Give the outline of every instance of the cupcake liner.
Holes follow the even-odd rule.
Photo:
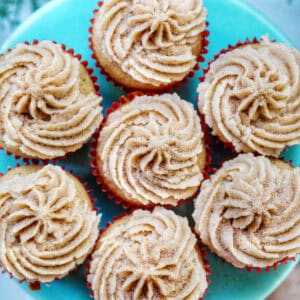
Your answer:
[[[96,182],[101,188],[102,192],[107,193],[108,198],[113,201],[118,205],[122,205],[123,209],[134,208],[150,209],[157,205],[153,203],[146,205],[133,203],[116,195],[105,183],[102,175],[99,171],[97,167],[96,155],[98,140],[102,129],[106,122],[108,116],[113,112],[123,105],[130,102],[137,97],[146,95],[151,96],[155,95],[155,93],[146,93],[138,91],[128,93],[128,96],[121,96],[119,101],[114,101],[111,107],[107,109],[102,123],[97,131],[93,136],[93,138],[89,145],[91,150],[89,153],[90,161],[90,165],[92,169],[92,173],[96,178]],[[211,156],[212,150],[210,146],[209,139],[209,130],[202,116],[200,116],[201,123],[201,127],[204,135],[203,140],[205,145],[206,157],[205,166],[202,172],[204,180],[205,178],[206,180],[213,171],[211,167],[211,163],[212,161]],[[199,189],[198,189],[193,196],[186,199],[179,200],[175,206],[169,204],[159,205],[168,209],[175,208],[179,208],[183,203],[187,203],[192,199],[199,193]],[[200,183],[199,188],[200,188],[201,184]]]
[[[197,57],[197,62],[194,67],[192,71],[184,77],[181,81],[172,83],[167,86],[153,88],[152,92],[153,91],[159,93],[170,92],[174,88],[179,88],[183,84],[187,83],[188,79],[195,76],[195,71],[200,70],[200,63],[205,62],[205,56],[208,52],[208,48],[209,42],[208,38],[210,34],[210,32],[208,29],[209,24],[206,20],[206,29],[201,33],[202,43],[202,48],[200,53]],[[115,87],[120,87],[124,92],[129,92],[135,90],[124,86],[112,78],[101,66],[97,58],[92,38],[93,31],[93,27],[95,20],[96,15],[104,3],[100,0],[97,4],[97,8],[93,12],[93,16],[90,20],[89,35],[88,42],[89,40],[89,47],[92,52],[91,56],[95,62],[95,66],[99,68],[101,75],[105,76],[107,81],[113,83]],[[147,92],[147,90],[144,91]]]
[[[296,257],[294,256],[292,257],[288,257],[284,258],[281,260],[275,263],[271,266],[265,267],[266,268],[250,267],[246,267],[247,272],[257,271],[255,272],[260,273],[264,270],[268,273],[273,269],[275,271],[277,271],[279,266],[281,265],[285,265],[290,261],[294,262],[296,261]]]
[[[94,70],[88,66],[88,61],[82,59],[82,55],[80,54],[76,54],[74,49],[72,48],[67,48],[66,44],[61,44],[55,41],[51,41],[54,43],[61,46],[64,51],[65,52],[71,54],[73,57],[78,59],[82,65],[89,75],[92,82],[95,90],[95,94],[100,97],[102,97],[102,94],[100,92],[101,87],[98,83],[98,78],[94,74]],[[22,159],[24,163],[28,163],[37,164],[41,161],[47,163],[45,164],[51,163],[55,164],[58,160],[63,160],[73,155],[76,152],[69,152],[62,156],[50,159],[31,158],[27,158],[13,153],[0,146],[0,151],[6,151],[7,156],[12,156],[17,160]],[[37,45],[40,41],[35,39],[31,43],[27,41],[26,41],[22,44],[29,45]],[[8,48],[7,53],[8,53],[13,50]],[[102,106],[102,102],[99,104],[101,108]],[[81,149],[84,145],[83,143],[83,146],[77,150],[77,151]],[[88,145],[88,142],[84,143]]]
[[[204,269],[205,269],[206,275],[206,279],[208,287],[207,288],[204,292],[204,295],[200,298],[197,300],[203,300],[206,294],[207,296],[208,292],[208,289],[211,282],[209,278],[211,276],[210,263],[208,259],[208,255],[209,253],[206,248],[206,246],[202,244],[196,232],[194,227],[190,227],[191,230],[197,239],[197,244],[199,251],[200,251]],[[113,217],[111,222],[106,222],[105,227],[99,229],[99,235],[98,239],[95,244],[96,246],[99,241],[100,240],[103,233],[115,222],[119,220],[123,217],[132,215],[134,211],[140,209],[140,208],[135,207],[137,208],[133,208],[128,212],[122,212],[119,217],[118,215]],[[94,293],[92,289],[91,283],[88,282],[88,276],[90,273],[90,269],[92,257],[91,253],[88,258],[88,262],[85,266],[86,273],[85,276],[87,284],[86,285],[90,292],[89,295],[92,298],[94,298]],[[155,207],[150,207],[152,208],[146,208],[142,210],[145,210],[152,211]]]
[[[94,191],[88,187],[88,182],[86,181],[82,182],[81,177],[81,176],[76,174],[73,170],[69,168],[65,165],[60,165],[52,163],[50,164],[61,167],[62,169],[71,174],[80,181],[83,186],[89,197],[90,202],[92,206],[92,210],[93,210],[97,212],[101,209],[95,206],[96,199],[97,198],[93,196]],[[43,285],[50,286],[52,282],[44,282],[36,281],[32,282],[25,279],[19,279],[15,277],[14,276],[14,275],[6,270],[0,265],[0,269],[3,275],[4,274],[8,274],[10,279],[14,279],[13,278],[17,279],[20,284],[25,282],[27,283],[30,290],[34,291],[41,290]],[[6,174],[10,171],[18,167],[27,166],[33,166],[37,165],[40,166],[45,166],[49,164],[45,161],[39,161],[39,163],[37,164],[32,164],[28,163],[24,164],[17,163],[15,167],[11,167],[9,166],[8,165],[7,170],[4,174],[0,172],[0,177],[4,176]],[[52,281],[57,281],[67,277],[70,273],[74,271],[80,266],[85,264],[85,263],[89,258],[94,249],[94,246],[93,248],[83,263],[79,265],[76,265],[74,269],[70,270],[64,277],[60,278],[56,278]],[[95,244],[96,246],[96,241]]]

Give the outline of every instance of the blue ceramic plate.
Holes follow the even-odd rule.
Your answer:
[[[84,59],[89,60],[89,67],[94,67],[94,63],[91,59],[91,52],[88,47],[88,35],[89,19],[93,16],[92,12],[96,7],[97,0],[54,0],[33,15],[7,40],[2,49],[2,53],[19,42],[47,39],[66,44],[68,48],[74,48],[76,53],[82,54]],[[239,40],[243,41],[247,38],[259,37],[267,33],[273,39],[291,44],[286,37],[265,18],[242,1],[234,0],[206,0],[205,4],[209,12],[209,29],[211,33],[209,38],[210,42],[208,59],[210,59],[223,48],[226,48],[228,44],[234,44]],[[244,300],[263,299],[276,288],[294,267],[296,263],[290,263],[284,266],[280,266],[277,272],[271,271],[268,275],[264,270],[260,275],[255,272],[240,271],[223,262],[211,254],[209,258],[211,265],[212,276],[208,294],[204,299],[209,300],[235,299]],[[65,278],[48,286],[43,285],[40,291],[33,292],[28,289],[28,283],[19,284],[14,280],[9,280],[7,275],[2,275],[0,281],[1,299],[18,300],[36,299],[45,300],[51,299],[68,300],[89,300],[89,292],[86,286],[85,271],[82,267]],[[122,209],[107,199],[106,195],[98,191],[89,165],[88,150],[87,146],[71,157],[61,162],[66,164],[84,179],[88,181],[92,188],[96,191],[97,203],[103,214],[101,227],[114,216],[119,215]],[[98,77],[104,99],[104,108],[109,107],[112,101],[119,98],[122,91],[106,81],[96,68],[95,73]],[[198,72],[189,82],[181,87],[177,92],[185,99],[195,103],[197,79],[202,73]],[[0,151],[0,172],[6,172],[8,166],[12,167],[23,161],[17,161],[11,156],[7,156],[5,151]],[[300,165],[300,147],[293,147],[284,154],[286,159],[293,161],[294,165]],[[190,215],[191,206],[184,206],[178,212],[184,215]]]

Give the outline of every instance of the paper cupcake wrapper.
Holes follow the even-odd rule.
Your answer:
[[[208,52],[208,48],[209,42],[208,38],[210,34],[210,32],[208,29],[209,24],[210,23],[206,22],[206,29],[201,33],[202,43],[202,49],[200,53],[197,58],[197,62],[194,67],[193,70],[180,81],[169,84],[168,86],[158,87],[157,88],[153,87],[153,91],[161,93],[170,92],[174,88],[179,88],[182,83],[187,83],[188,79],[194,77],[196,71],[200,69],[200,64],[205,62],[205,56]],[[96,67],[100,68],[100,73],[105,76],[107,81],[113,83],[117,87],[121,88],[124,92],[129,92],[134,90],[122,85],[118,82],[113,79],[101,66],[97,58],[92,38],[93,31],[93,27],[95,20],[96,15],[101,7],[102,7],[103,3],[101,0],[97,5],[97,8],[93,12],[94,17],[90,19],[89,36],[88,40],[89,42],[89,47],[92,52],[92,57],[95,62]]]
[[[76,54],[74,49],[73,48],[69,48],[64,44],[57,43],[56,41],[51,41],[54,43],[60,45],[65,52],[70,54],[75,58],[79,60],[81,64],[87,72],[89,75],[91,80],[92,80],[96,95],[100,97],[102,97],[101,93],[100,92],[101,87],[98,83],[98,78],[94,74],[94,70],[88,66],[88,61],[84,60],[82,60],[82,55],[80,54]],[[6,155],[12,156],[17,160],[21,159],[26,163],[38,164],[41,161],[47,163],[45,164],[51,163],[55,164],[58,160],[62,160],[67,158],[67,157],[71,156],[76,152],[69,152],[67,153],[63,156],[50,159],[30,158],[24,157],[13,153],[0,146],[0,151],[6,151]],[[33,40],[31,43],[27,41],[24,42],[25,45],[36,45],[41,41],[37,40]],[[7,53],[13,50],[8,48]],[[102,107],[102,101],[99,105]],[[88,145],[88,142],[84,143]],[[82,146],[79,150],[85,145],[82,145]]]
[[[196,232],[195,231],[194,227],[190,227],[192,232],[196,236],[197,240],[197,244],[200,251],[204,269],[205,269],[207,285],[208,286],[206,290],[204,291],[203,296],[198,299],[199,300],[203,300],[208,293],[208,289],[211,282],[209,278],[211,275],[210,263],[208,259],[208,255],[209,253],[206,248],[206,246],[202,244]],[[98,245],[97,244],[101,238],[102,234],[115,222],[119,220],[123,217],[132,215],[132,213],[136,210],[141,208],[131,208],[131,209],[128,213],[122,212],[119,216],[115,216],[112,218],[112,222],[106,222],[106,223],[104,228],[100,228],[98,240],[96,241],[95,245]],[[85,266],[86,273],[85,276],[87,283],[87,285],[86,285],[90,292],[89,296],[94,299],[94,293],[92,289],[91,283],[88,282],[88,277],[90,273],[90,269],[92,257],[91,253],[88,258],[88,262]],[[155,208],[154,207],[148,208],[142,209],[145,210],[151,211]]]
[[[294,262],[296,261],[296,257],[286,257],[270,266],[264,268],[250,267],[246,267],[247,272],[257,271],[255,272],[260,273],[264,270],[268,273],[272,270],[277,271],[279,266],[281,265],[285,265],[290,261]]]
[[[4,274],[8,274],[10,279],[14,279],[13,278],[17,279],[20,284],[25,282],[28,283],[29,289],[33,290],[34,291],[39,290],[41,289],[43,284],[47,286],[50,286],[51,282],[60,280],[68,276],[69,274],[77,269],[78,265],[73,269],[68,272],[68,274],[60,278],[55,278],[53,281],[49,282],[32,281],[28,281],[25,279],[21,279],[14,277],[14,275],[6,270],[0,265],[0,269],[3,275]],[[99,211],[101,209],[95,206],[96,198],[93,194],[94,191],[90,188],[89,189],[88,182],[86,181],[82,182],[80,175],[77,175],[73,170],[68,168],[66,165],[62,165],[51,163],[52,164],[60,167],[67,172],[68,172],[78,179],[81,183],[85,189],[89,196],[91,205],[92,205],[92,209],[95,211]],[[18,167],[35,165],[44,166],[48,165],[48,163],[44,161],[39,161],[39,163],[37,164],[28,164],[30,163],[23,164],[17,163],[15,167],[12,167],[8,166],[7,169],[6,173],[1,173],[0,171],[0,177],[4,176],[7,173],[11,170],[16,168]],[[87,256],[85,260],[86,262],[93,251],[95,249],[93,248]],[[81,265],[85,265],[84,261]]]
[[[134,203],[118,196],[105,184],[105,181],[102,175],[99,171],[97,165],[96,156],[98,140],[102,129],[106,122],[108,115],[109,115],[123,105],[130,102],[137,97],[146,95],[151,96],[155,95],[155,93],[146,93],[138,91],[129,93],[127,97],[122,95],[118,101],[114,101],[111,107],[106,110],[106,115],[103,120],[103,121],[98,130],[93,136],[91,143],[89,145],[91,150],[89,153],[89,157],[91,158],[90,165],[92,169],[92,173],[96,178],[96,182],[101,188],[102,192],[107,193],[109,199],[113,201],[118,205],[122,205],[125,210],[131,207],[136,208],[149,209],[157,205],[163,206],[168,209],[177,207],[178,208],[184,203],[191,201],[198,193],[199,188],[194,195],[186,199],[179,200],[175,206],[167,204],[166,205],[154,204],[154,203],[146,205]],[[202,172],[204,180],[205,178],[206,180],[213,171],[211,167],[211,156],[212,150],[210,146],[209,139],[209,130],[204,121],[203,117],[200,115],[201,121],[201,127],[204,134],[203,140],[205,145],[206,155],[205,167]],[[200,183],[199,189],[201,185]]]

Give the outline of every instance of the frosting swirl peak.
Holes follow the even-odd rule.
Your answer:
[[[49,41],[43,41],[33,45],[20,44],[0,59],[0,145],[10,151],[23,157],[47,159],[63,156],[80,148],[91,136],[102,120],[100,103],[102,99],[97,95],[89,75],[78,59],[63,50],[61,46]]]
[[[286,45],[269,41],[265,36],[260,42],[241,46],[222,55],[212,63],[204,81],[199,86],[199,109],[205,114],[206,122],[213,129],[213,133],[219,136],[223,141],[232,143],[238,152],[257,152],[264,155],[276,157],[288,146],[300,143],[300,53],[295,49],[290,49]]]
[[[118,65],[124,74],[129,74],[135,81],[156,86],[167,85],[175,81],[181,81],[193,68],[197,61],[197,57],[201,52],[201,33],[205,28],[206,9],[202,7],[202,0],[189,0],[185,1],[171,0],[154,1],[138,0],[109,0],[104,2],[97,15],[93,29],[93,37],[96,48],[96,52],[101,49],[101,54]],[[112,70],[106,70],[109,74]]]
[[[178,216],[173,212],[157,206],[153,212],[139,210],[134,212],[133,215],[124,217],[112,224],[100,239],[93,254],[88,280],[91,284],[96,300],[133,299],[163,299],[198,300],[203,294],[207,287],[206,275],[201,256],[197,244],[197,240],[188,225],[187,219]]]
[[[223,167],[209,180],[203,182],[200,194],[195,202],[195,210],[193,215],[196,225],[196,230],[201,236],[202,241],[220,256],[234,265],[241,268],[247,266],[265,268],[289,256],[293,256],[300,252],[300,236],[299,232],[300,210],[300,168],[293,169],[287,164],[277,160],[271,160],[263,156],[255,157],[251,154],[243,154],[232,160],[224,163]]]
[[[203,178],[202,173],[205,163],[205,149],[203,143],[203,135],[198,115],[191,104],[181,99],[175,94],[165,94],[157,96],[141,96],[120,107],[114,112],[110,114],[101,131],[98,142],[96,155],[98,168],[105,183],[121,198],[139,204],[147,205],[156,204],[170,204],[176,206],[179,200],[186,199],[192,196],[197,190]]]
[[[0,264],[7,271],[20,280],[49,282],[57,278],[62,278],[84,261],[88,254],[92,251],[98,235],[98,226],[100,219],[93,210],[87,194],[77,179],[58,167],[49,165],[42,168],[38,167],[21,167],[9,172],[0,179]],[[81,197],[86,194],[86,199]],[[31,173],[26,173],[28,169]]]

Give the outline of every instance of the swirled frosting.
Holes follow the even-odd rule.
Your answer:
[[[232,143],[238,152],[256,152],[269,156],[278,157],[281,151],[287,146],[300,143],[300,53],[295,49],[290,49],[286,45],[269,41],[265,36],[259,43],[242,46],[222,55],[212,63],[203,83],[199,87],[199,108],[205,115],[206,121],[213,129],[213,133],[220,136],[222,140]]]
[[[100,239],[93,254],[88,280],[91,285],[96,300],[133,299],[163,299],[198,300],[203,294],[207,287],[206,274],[195,237],[188,225],[187,219],[178,216],[173,212],[157,206],[153,212],[139,210],[134,212],[133,215],[124,217],[109,227],[107,231]]]
[[[191,103],[181,100],[177,94],[165,94],[158,96],[143,96],[137,97],[129,103],[122,106],[114,112],[110,114],[100,134],[97,149],[97,164],[105,183],[120,197],[136,203],[145,205],[152,204],[167,204],[176,205],[178,201],[192,196],[199,186],[203,177],[201,173],[204,167],[205,153],[202,140],[203,136],[199,118]]]
[[[188,0],[184,1],[174,0],[154,0],[150,1],[146,0],[109,0],[104,2],[96,17],[93,29],[94,44],[100,48],[102,55],[114,62],[120,67],[125,74],[129,74],[136,81],[154,86],[167,85],[175,81],[181,81],[193,68],[197,62],[197,57],[201,52],[201,33],[205,28],[206,9],[202,5],[202,0]],[[109,73],[110,70],[105,70]]]
[[[81,64],[79,60],[63,50],[61,46],[49,41],[43,41],[35,45],[19,45],[0,59],[0,144],[8,150],[24,157],[48,159],[62,156],[79,148],[90,138],[102,119],[101,108],[99,104],[102,99],[96,95],[94,88],[87,72]]]
[[[66,275],[86,258],[93,248],[98,235],[98,226],[100,218],[92,208],[87,194],[77,179],[68,174],[59,167],[49,165],[39,169],[33,169],[28,175],[26,167],[18,174],[17,168],[13,177],[9,173],[0,179],[0,264],[7,271],[20,280],[48,282]]]
[[[202,241],[220,256],[234,265],[241,268],[246,266],[257,267],[265,267],[270,266],[286,257],[300,253],[300,168],[293,169],[280,161],[273,161],[263,156],[255,157],[251,154],[243,154],[231,161],[225,162],[222,168],[209,180],[203,182],[200,195],[195,202],[195,210],[193,215],[196,225],[196,230],[201,236]]]

